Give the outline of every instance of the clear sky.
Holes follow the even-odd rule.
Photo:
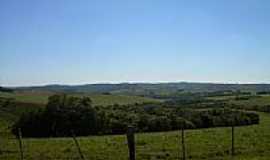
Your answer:
[[[0,0],[0,85],[8,85],[12,86],[25,85],[58,84],[76,84],[108,82],[159,82],[176,81],[242,83],[270,83],[270,0],[120,0],[95,0]]]

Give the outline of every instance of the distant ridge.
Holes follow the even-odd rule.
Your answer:
[[[166,83],[120,83],[116,84],[108,83],[93,84],[77,85],[59,85],[57,84],[40,86],[22,87],[16,87],[13,89],[18,90],[44,91],[61,92],[72,92],[95,93],[102,93],[119,94],[142,95],[146,94],[163,93],[171,93],[179,91],[196,92],[209,92],[224,91],[228,90],[233,91],[241,90],[242,91],[257,92],[266,91],[270,91],[270,84],[236,84],[214,83],[210,83],[176,82],[168,82]]]
[[[3,87],[0,86],[0,91],[3,92],[13,92],[13,90],[9,88]]]

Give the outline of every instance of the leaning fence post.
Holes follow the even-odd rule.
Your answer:
[[[231,155],[234,156],[235,154],[234,141],[234,120],[232,120],[231,131]]]
[[[183,121],[181,128],[182,144],[182,159],[185,160],[186,159],[185,150],[185,138],[184,127],[184,123]]]
[[[129,154],[129,160],[135,160],[135,140],[134,131],[134,127],[130,126],[129,126],[127,130],[127,138],[128,142]]]
[[[72,137],[75,143],[76,147],[77,148],[80,155],[80,158],[83,160],[84,160],[84,157],[79,144],[74,133],[72,131]]]
[[[1,143],[1,130],[0,132],[0,145]],[[2,152],[0,147],[0,149],[0,155]]]
[[[23,160],[24,155],[23,154],[22,138],[22,135],[20,127],[18,130],[18,137],[17,138],[19,142],[20,156],[21,160]]]

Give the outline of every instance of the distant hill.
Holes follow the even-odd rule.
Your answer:
[[[244,91],[255,92],[270,91],[270,84],[226,84],[204,83],[194,83],[180,82],[178,83],[130,83],[108,84],[97,84],[75,85],[48,85],[44,86],[24,87],[20,87],[14,88],[15,90],[38,91],[62,92],[87,93],[96,93],[111,94],[134,95],[168,94],[170,94],[177,92],[206,92],[229,91],[239,91],[237,90]]]
[[[13,90],[9,88],[1,87],[0,85],[0,92],[13,92]]]

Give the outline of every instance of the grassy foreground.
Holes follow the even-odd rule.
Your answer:
[[[188,159],[200,160],[204,159],[217,160],[228,160],[233,158],[230,155],[230,128],[211,128],[213,129],[192,130],[186,131],[186,141],[187,155]],[[233,159],[240,160],[268,160],[270,156],[270,114],[264,113],[260,113],[261,123],[258,125],[243,127],[239,127],[235,129],[235,139],[236,155]],[[148,133],[136,134],[137,156],[137,160],[151,160],[162,159],[171,160],[180,159],[181,155],[179,132],[164,132],[162,133]],[[38,139],[30,138],[28,139],[23,139],[23,143],[25,155],[25,159],[41,160],[44,159],[79,159],[79,155],[72,139],[70,138],[50,138]],[[127,144],[125,135],[118,135],[116,136],[104,136],[82,137],[78,138],[82,151],[87,159],[96,160],[127,160],[128,154]],[[0,159],[19,159],[18,142],[9,135],[0,135]]]

